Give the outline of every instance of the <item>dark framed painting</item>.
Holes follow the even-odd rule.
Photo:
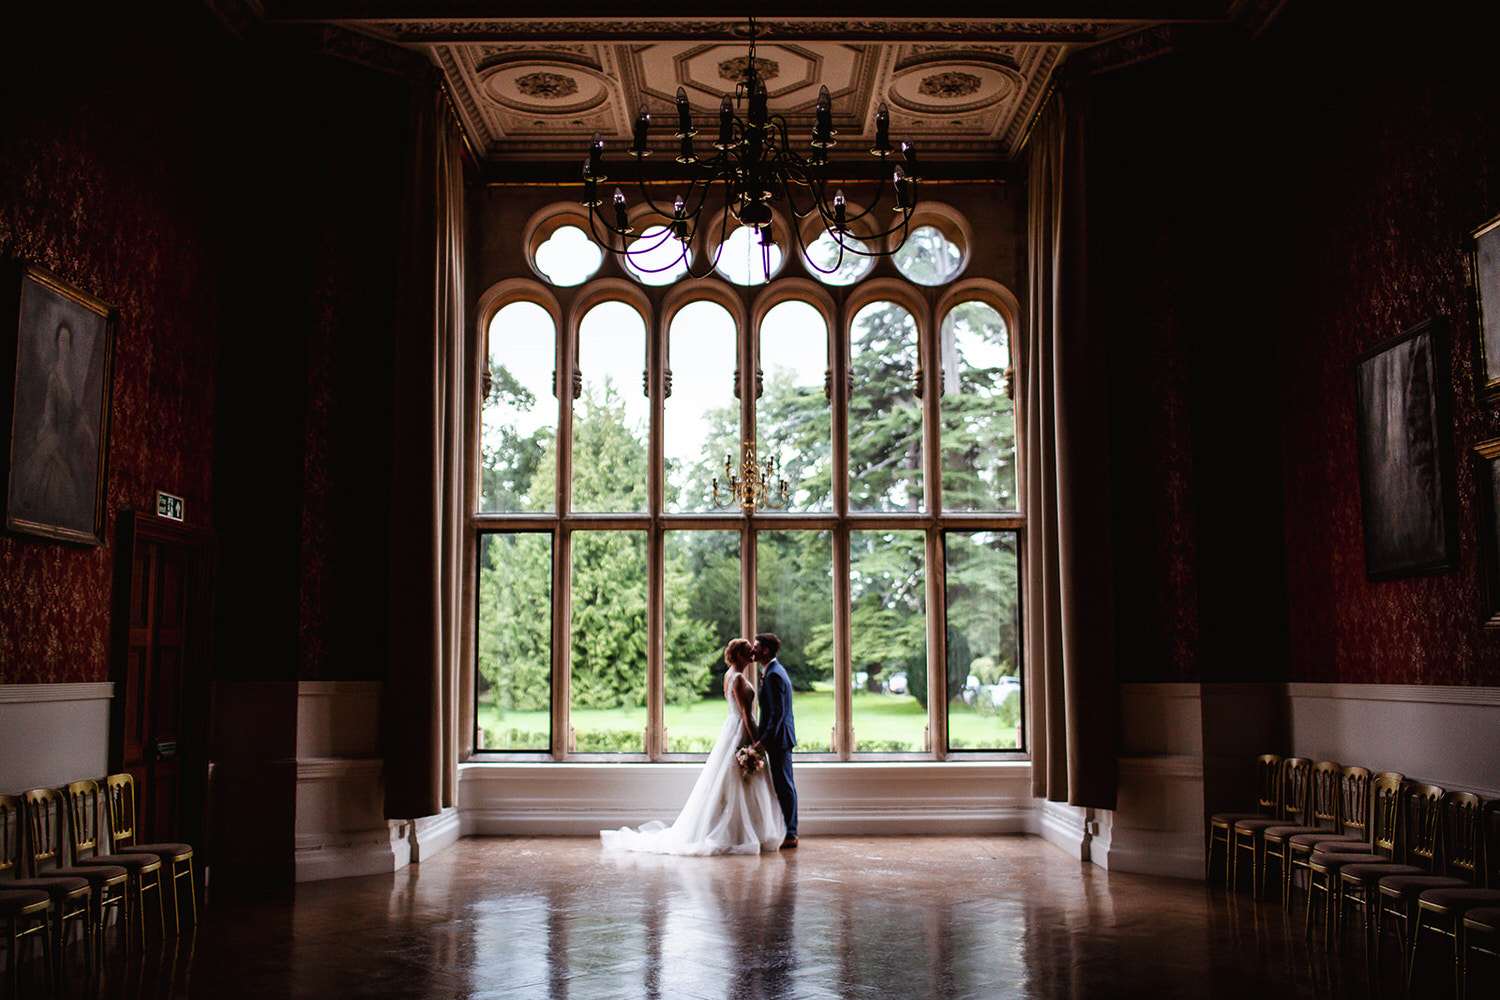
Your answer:
[[[1470,252],[1476,328],[1478,332],[1477,373],[1480,393],[1493,401],[1500,399],[1500,216],[1496,216],[1473,232]]]
[[[6,525],[7,529],[72,542],[102,545],[114,310],[107,304],[34,265],[21,272],[12,402]]]
[[[1500,446],[1500,439],[1492,439],[1473,446],[1479,462],[1476,475],[1477,505],[1481,546],[1481,561],[1484,573],[1485,606],[1483,623],[1485,628],[1500,628],[1500,502]]]
[[[1430,319],[1358,356],[1354,367],[1366,575],[1373,581],[1444,572],[1456,567],[1457,541],[1445,326],[1439,319]]]

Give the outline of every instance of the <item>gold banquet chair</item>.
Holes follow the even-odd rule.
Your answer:
[[[1487,982],[1500,981],[1500,906],[1487,906],[1468,910],[1464,917],[1464,974],[1466,983],[1473,968],[1472,958],[1477,955],[1485,956],[1488,962],[1488,976],[1481,981]]]
[[[159,857],[149,854],[125,853],[108,853],[104,852],[106,813],[107,807],[97,782],[90,780],[70,782],[65,789],[69,812],[69,823],[75,867],[107,866],[124,868],[128,872],[127,885],[128,913],[139,929],[140,945],[144,949],[146,940],[144,906],[146,891],[154,891],[158,910],[158,926],[165,937],[165,919],[161,880],[162,861]]]
[[[123,867],[108,865],[67,866],[64,845],[68,808],[61,792],[50,787],[27,790],[22,795],[33,878],[81,878],[89,883],[91,898],[90,922],[93,930],[93,954],[96,967],[102,960],[106,909],[113,909],[128,940],[129,914],[127,898],[128,872]]]
[[[1451,941],[1455,989],[1458,1000],[1464,1000],[1466,973],[1465,919],[1469,911],[1492,906],[1500,906],[1500,847],[1500,814],[1496,814],[1497,802],[1481,807],[1478,797],[1468,793],[1449,793],[1455,800],[1451,821],[1444,824],[1444,834],[1451,839],[1452,863],[1458,874],[1466,870],[1474,873],[1470,885],[1428,889],[1420,894],[1412,933],[1411,960],[1408,970],[1408,990],[1416,973],[1418,954],[1424,942],[1436,933]],[[1446,857],[1450,849],[1445,839],[1444,852]]]
[[[1469,793],[1449,792],[1435,785],[1410,785],[1402,803],[1406,814],[1403,826],[1405,838],[1405,862],[1426,869],[1423,874],[1389,875],[1381,878],[1379,885],[1379,909],[1377,915],[1377,937],[1383,938],[1386,918],[1394,918],[1406,977],[1410,976],[1409,962],[1420,897],[1426,890],[1471,885],[1470,877],[1455,875],[1463,867],[1451,865],[1442,843],[1451,836],[1447,830]]]
[[[78,924],[88,966],[92,966],[92,943],[95,935],[91,917],[92,890],[88,879],[73,876],[41,877],[26,878],[23,869],[25,831],[21,798],[10,795],[0,795],[0,879],[0,888],[44,891],[51,897],[54,912],[52,952],[60,973],[67,936],[67,927],[70,922]]]
[[[190,844],[169,842],[135,843],[136,812],[135,787],[132,776],[127,773],[109,774],[105,780],[110,817],[111,852],[154,855],[160,859],[171,891],[175,933],[180,934],[182,925],[179,882],[186,878],[190,905],[191,923],[196,924],[196,891],[193,867],[194,851]]]
[[[1234,824],[1240,820],[1276,817],[1280,806],[1281,757],[1275,753],[1258,756],[1255,763],[1256,798],[1257,812],[1219,812],[1210,816],[1208,824],[1208,842],[1206,856],[1205,876],[1210,880],[1213,876],[1215,848],[1222,844],[1225,888],[1230,888],[1234,881],[1233,874],[1232,842]]]
[[[52,950],[52,933],[50,924],[51,898],[48,893],[40,889],[17,889],[0,887],[0,917],[7,922],[7,948],[9,964],[9,996],[19,996],[19,968],[23,952],[22,947],[28,938],[35,936],[41,939],[48,994],[54,990],[54,964]]]
[[[1291,846],[1293,839],[1299,836],[1310,836],[1330,839],[1342,836],[1339,829],[1342,775],[1344,770],[1338,763],[1323,761],[1315,764],[1306,778],[1311,789],[1297,801],[1288,801],[1286,823],[1268,827],[1262,833],[1263,842],[1260,895],[1264,895],[1269,880],[1272,859],[1276,860],[1283,907],[1289,908],[1291,885]]]
[[[1261,888],[1264,854],[1264,831],[1272,826],[1284,825],[1288,816],[1301,815],[1305,809],[1311,783],[1309,779],[1314,763],[1308,758],[1293,757],[1283,759],[1281,766],[1281,802],[1277,818],[1240,819],[1234,823],[1232,847],[1234,872],[1233,887],[1238,890],[1241,854],[1246,851],[1250,854],[1252,894],[1258,899]]]
[[[1359,910],[1368,970],[1372,972],[1378,967],[1378,936],[1376,932],[1379,901],[1378,896],[1380,879],[1390,876],[1427,874],[1429,869],[1401,862],[1398,856],[1403,819],[1403,793],[1405,786],[1403,775],[1393,772],[1383,772],[1374,776],[1371,783],[1370,846],[1374,854],[1384,856],[1385,861],[1347,864],[1340,869],[1339,908],[1336,925],[1341,927],[1351,907]]]

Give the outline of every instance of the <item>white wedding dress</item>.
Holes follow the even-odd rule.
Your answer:
[[[748,741],[740,715],[731,701],[729,713],[714,746],[682,810],[670,826],[656,819],[634,829],[603,830],[600,834],[604,847],[646,853],[684,855],[749,854],[778,850],[786,834],[785,821],[776,797],[768,770],[763,769],[746,780],[735,761],[735,751]]]

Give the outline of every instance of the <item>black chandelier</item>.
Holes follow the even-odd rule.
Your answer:
[[[744,80],[721,101],[714,155],[700,160],[692,143],[696,134],[685,89],[676,91],[678,162],[686,167],[686,191],[677,195],[669,207],[656,202],[648,191],[644,160],[653,153],[648,144],[651,114],[644,104],[636,118],[630,154],[636,161],[634,184],[651,214],[664,223],[636,233],[623,190],[616,186],[607,211],[599,186],[608,179],[603,161],[604,141],[597,131],[583,167],[584,197],[594,241],[639,271],[651,273],[684,268],[689,277],[705,277],[717,269],[732,219],[753,230],[767,281],[773,269],[771,254],[775,245],[770,202],[783,201],[792,220],[792,237],[808,266],[827,275],[842,267],[845,253],[869,258],[892,256],[905,244],[918,181],[916,153],[908,141],[893,147],[889,137],[889,112],[883,101],[877,109],[875,142],[869,152],[881,160],[879,184],[869,206],[860,211],[848,204],[840,187],[829,193],[827,149],[835,145],[831,99],[826,85],[819,90],[808,156],[792,150],[785,117],[769,114],[766,84],[759,74],[755,54],[755,19],[749,17],[749,48]],[[809,256],[799,221],[816,212],[838,249],[836,261],[826,270]],[[720,224],[707,267],[696,267],[690,249],[703,218]],[[893,219],[883,226],[875,213],[889,187],[894,191]],[[739,117],[735,105],[748,102],[747,117]],[[677,255],[669,258],[671,242],[679,243]]]

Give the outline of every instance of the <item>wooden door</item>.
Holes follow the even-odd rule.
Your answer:
[[[131,773],[137,785],[138,840],[201,843],[206,820],[207,748],[214,541],[212,533],[146,514],[128,513],[121,522],[116,610],[116,693],[112,723],[111,770]]]

